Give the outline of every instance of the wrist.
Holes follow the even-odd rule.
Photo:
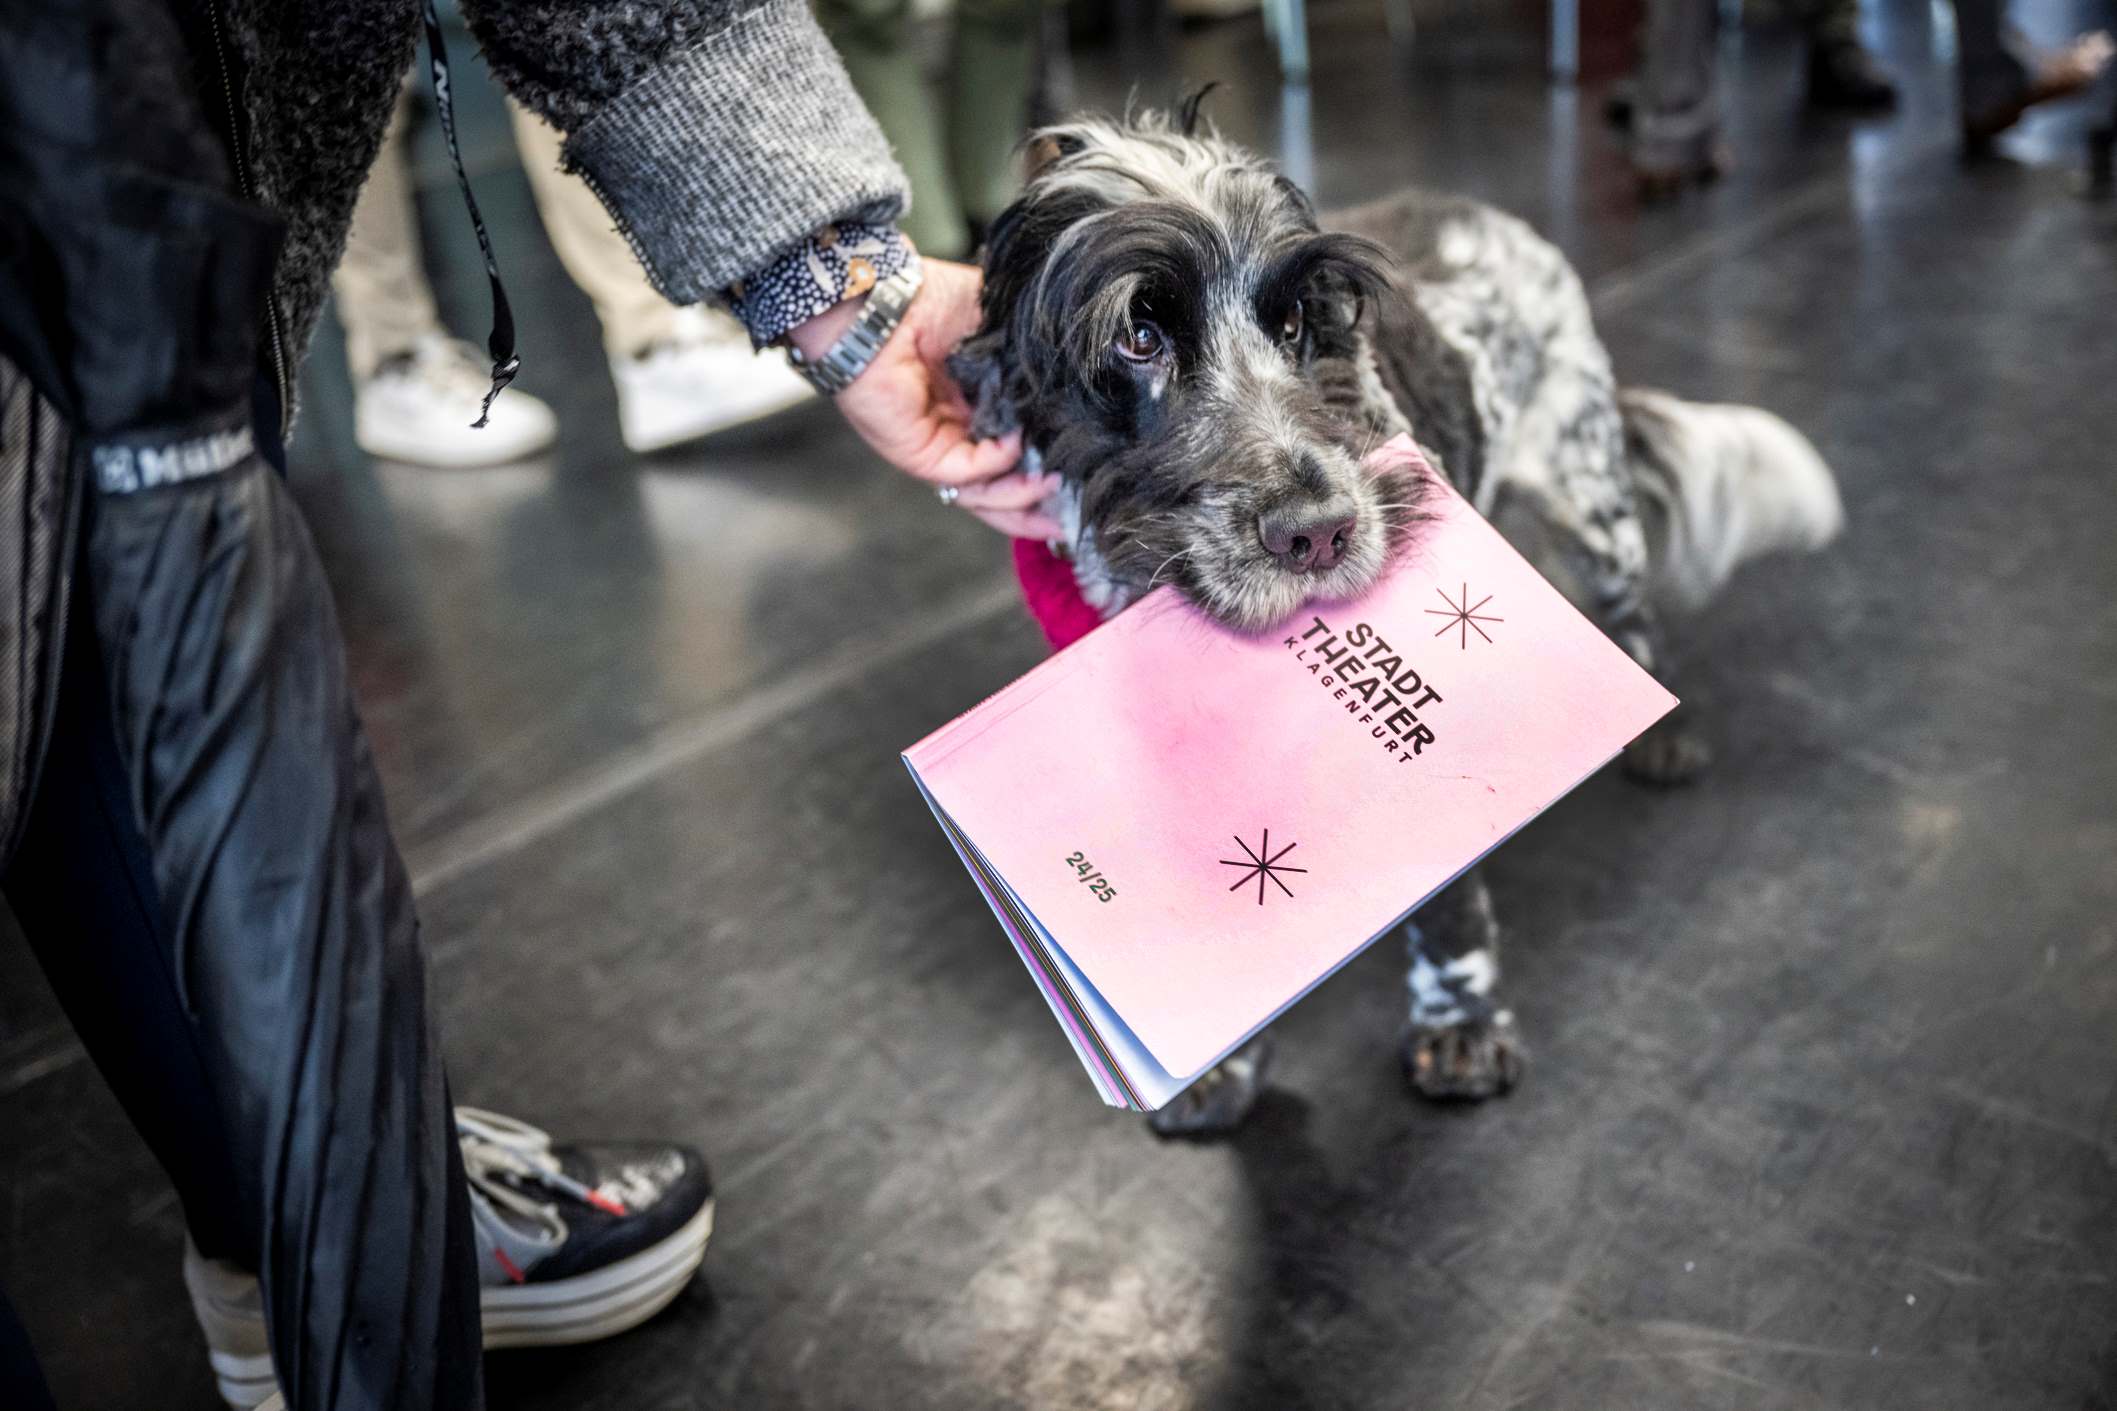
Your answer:
[[[733,312],[745,324],[756,347],[790,343],[806,352],[815,351],[794,340],[794,330],[806,323],[822,321],[822,326],[804,333],[802,338],[811,340],[830,327],[842,333],[860,311],[859,297],[918,263],[916,251],[901,232],[890,226],[845,222],[825,227],[784,250],[771,263],[726,290]],[[849,312],[839,306],[853,304]]]
[[[819,359],[833,347],[855,321],[869,300],[869,294],[864,293],[844,300],[788,330],[784,336],[787,343],[811,363]]]
[[[899,326],[922,284],[922,269],[915,263],[874,286],[866,298],[858,303],[840,329],[841,310],[835,305],[817,320],[822,326],[808,333],[808,341],[822,349],[814,354],[798,345],[789,348],[789,360],[796,370],[822,392],[834,395],[847,387],[870,367]]]

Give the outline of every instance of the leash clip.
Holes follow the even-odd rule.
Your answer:
[[[483,399],[479,418],[471,424],[471,429],[482,429],[488,424],[490,408],[495,399],[514,379],[521,363],[518,356],[509,356],[504,362],[495,361],[491,375],[491,385]]]

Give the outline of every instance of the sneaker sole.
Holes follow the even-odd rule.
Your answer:
[[[279,1392],[275,1373],[269,1354],[246,1356],[215,1351],[208,1354],[221,1398],[235,1411],[255,1411]]]
[[[480,1291],[483,1344],[487,1350],[576,1344],[603,1339],[632,1329],[669,1306],[698,1270],[713,1228],[715,1205],[710,1198],[690,1221],[654,1245],[594,1272],[550,1283],[488,1287]],[[211,1352],[209,1358],[222,1399],[235,1411],[260,1411],[264,1402],[279,1391],[270,1356]]]
[[[654,1245],[593,1272],[549,1283],[494,1286],[482,1290],[483,1345],[488,1349],[561,1345],[597,1340],[629,1330],[658,1313],[676,1298],[700,1266],[713,1226],[715,1204],[710,1198],[690,1221]]]
[[[372,459],[429,469],[453,470],[481,469],[514,464],[546,451],[556,444],[556,431],[550,434],[492,447],[477,446],[450,453],[434,445],[356,436],[356,446]]]

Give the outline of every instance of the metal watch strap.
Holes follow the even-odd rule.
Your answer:
[[[876,284],[859,314],[832,346],[820,357],[812,361],[790,346],[786,353],[793,368],[826,395],[835,395],[866,369],[901,321],[924,276],[919,266],[914,264]]]

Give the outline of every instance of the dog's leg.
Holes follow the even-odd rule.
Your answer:
[[[1148,1115],[1148,1124],[1160,1136],[1208,1137],[1224,1134],[1239,1126],[1264,1090],[1274,1049],[1272,1032],[1265,1030],[1201,1077],[1167,1105]]]
[[[1644,574],[1624,570],[1610,555],[1597,551],[1594,536],[1582,536],[1569,556],[1587,563],[1586,573],[1593,585],[1581,607],[1616,644],[1665,686],[1672,684],[1674,667],[1657,608],[1649,598]],[[1713,752],[1692,708],[1680,705],[1625,747],[1622,763],[1626,776],[1638,782],[1659,787],[1672,787],[1690,782],[1710,765]]]
[[[1644,574],[1627,568],[1607,553],[1598,551],[1594,535],[1583,535],[1572,556],[1588,561],[1587,573],[1593,586],[1582,609],[1638,664],[1666,686],[1673,681],[1673,663],[1657,610],[1650,598]],[[1623,769],[1629,778],[1655,787],[1672,787],[1690,782],[1710,765],[1713,752],[1692,708],[1680,705],[1629,744],[1623,754]]]
[[[1672,681],[1672,660],[1657,611],[1649,596],[1643,557],[1619,551],[1622,541],[1637,534],[1637,516],[1630,506],[1621,507],[1616,518],[1583,521],[1545,493],[1506,485],[1498,493],[1490,515],[1495,528],[1556,587],[1643,668],[1667,685]],[[1711,749],[1690,708],[1680,706],[1626,748],[1623,763],[1628,776],[1640,782],[1669,787],[1690,781],[1711,762]]]
[[[1499,971],[1499,929],[1482,873],[1473,868],[1427,904],[1405,926],[1409,955],[1409,1020],[1399,1047],[1407,1082],[1424,1097],[1439,1100],[1481,1100],[1508,1092],[1520,1079],[1527,1060],[1511,1014],[1495,998]]]
[[[1673,681],[1673,663],[1657,610],[1648,597],[1643,575],[1621,572],[1608,556],[1596,552],[1593,543],[1585,540],[1573,550],[1573,557],[1588,559],[1595,586],[1581,606],[1614,642],[1665,686]],[[1712,750],[1692,708],[1680,705],[1625,747],[1622,766],[1629,779],[1654,786],[1671,787],[1691,782],[1711,764]]]
[[[1667,684],[1672,663],[1649,593],[1655,569],[1640,487],[1628,454],[1626,419],[1607,353],[1595,331],[1586,292],[1564,255],[1518,222],[1497,218],[1485,227],[1494,280],[1505,288],[1478,303],[1510,309],[1519,320],[1518,337],[1543,355],[1491,449],[1493,474],[1479,482],[1474,500],[1509,540],[1644,668]],[[1625,752],[1625,770],[1634,779],[1662,785],[1685,782],[1705,767],[1712,752],[1686,711],[1678,710],[1648,731]],[[1524,382],[1520,370],[1501,387]]]
[[[1622,757],[1625,774],[1637,782],[1669,788],[1692,781],[1712,763],[1711,744],[1696,723],[1696,712],[1681,704],[1627,746]],[[1665,685],[1670,684],[1670,663],[1665,639],[1653,607],[1641,592],[1611,615],[1598,618],[1605,631],[1641,665]]]

